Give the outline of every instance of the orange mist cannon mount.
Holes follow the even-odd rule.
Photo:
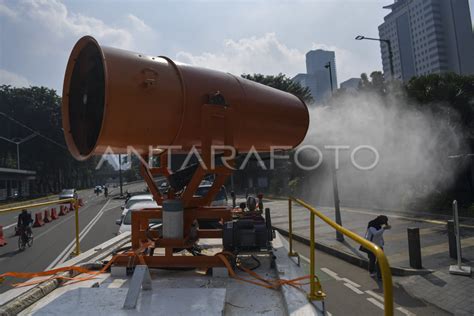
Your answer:
[[[151,168],[146,163],[141,163],[141,173],[160,208],[132,212],[132,247],[136,252],[146,247],[165,248],[165,255],[154,255],[150,252],[141,258],[151,267],[205,267],[222,266],[222,261],[215,256],[183,256],[174,254],[174,249],[188,249],[194,246],[198,238],[223,238],[223,229],[200,229],[195,223],[201,219],[228,221],[232,219],[231,209],[227,207],[210,207],[211,203],[232,170],[224,165],[219,165],[211,170],[202,167],[213,166],[212,148],[219,145],[226,155],[230,147],[240,154],[254,150],[258,152],[270,152],[274,147],[290,149],[301,143],[306,134],[309,123],[309,112],[303,101],[291,94],[275,89],[226,73],[179,63],[163,56],[148,56],[138,53],[102,46],[92,37],[86,36],[78,41],[72,51],[67,65],[63,89],[62,117],[64,134],[69,151],[77,160],[85,160],[92,156],[106,153],[125,154],[131,148],[146,160],[152,154],[161,154],[159,168]],[[204,164],[197,165],[180,187],[181,191],[163,196],[152,177],[163,174],[172,183],[178,175],[169,172],[166,151],[169,146],[177,147],[184,153],[195,147],[200,153]],[[210,174],[214,174],[214,181],[206,196],[196,198],[195,193],[204,177]],[[150,219],[163,219],[163,236],[148,230]],[[123,256],[117,263],[129,264],[131,258]]]

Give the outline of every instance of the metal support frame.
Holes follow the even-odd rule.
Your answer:
[[[149,220],[162,218],[162,209],[149,209],[132,212],[132,225],[131,230],[132,248],[135,252],[152,239],[155,248],[165,248],[165,256],[149,255],[143,255],[144,262],[150,267],[194,267],[207,268],[219,266],[223,266],[223,262],[217,257],[211,256],[195,256],[173,255],[174,249],[192,248],[196,240],[191,237],[191,231],[194,221],[200,219],[213,219],[223,221],[232,220],[231,208],[217,207],[208,207],[216,196],[232,170],[225,166],[220,166],[210,169],[214,164],[211,147],[216,136],[213,130],[223,130],[223,135],[216,135],[222,139],[225,146],[233,146],[233,109],[224,105],[212,104],[203,104],[202,109],[202,115],[201,119],[202,125],[207,127],[201,136],[201,153],[203,165],[199,164],[190,181],[182,193],[181,198],[184,204],[183,239],[164,239],[148,231]],[[161,205],[164,199],[153,179],[153,175],[162,175],[168,178],[171,174],[167,164],[166,154],[162,153],[160,159],[160,168],[151,168],[145,163],[147,156],[141,163],[141,173],[156,202]],[[214,182],[205,197],[194,197],[195,192],[206,175],[211,173],[215,175]],[[197,229],[197,238],[222,238],[222,229]],[[124,255],[115,260],[118,265],[131,265],[129,258]],[[168,198],[176,198],[175,193],[170,191]],[[233,161],[228,164],[233,167]]]

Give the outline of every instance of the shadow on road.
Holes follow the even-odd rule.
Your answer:
[[[23,252],[22,251],[18,249],[16,249],[16,250],[5,253],[1,255],[0,254],[0,258],[10,258],[18,254],[19,253]]]

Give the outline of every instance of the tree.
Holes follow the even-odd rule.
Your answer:
[[[458,114],[465,129],[469,133],[471,138],[474,138],[474,75],[464,76],[453,73],[446,73],[444,74],[433,74],[425,76],[413,77],[406,85],[406,89],[408,96],[415,100],[421,106],[427,106],[435,104],[440,104],[453,110]]]
[[[90,187],[100,177],[95,169],[98,159],[93,159],[83,162],[76,161],[70,154],[66,146],[62,129],[61,100],[55,90],[42,87],[16,88],[3,84],[0,88],[0,112],[5,114],[0,115],[0,135],[9,139],[20,139],[30,135],[35,132],[41,134],[20,145],[21,168],[36,171],[35,189],[31,190],[39,194],[56,192],[63,188],[77,188]],[[16,146],[0,139],[0,167],[16,168]]]
[[[306,103],[310,104],[313,100],[311,93],[308,87],[304,87],[299,83],[292,80],[285,75],[281,73],[276,76],[271,75],[255,74],[252,75],[248,74],[242,74],[241,77],[250,80],[272,87],[283,91],[288,92],[300,98]]]
[[[370,75],[370,81],[366,73],[362,73],[361,76],[361,80],[359,84],[359,90],[365,92],[375,92],[381,94],[386,94],[387,92],[387,86],[384,79],[382,72],[378,71],[373,71]]]

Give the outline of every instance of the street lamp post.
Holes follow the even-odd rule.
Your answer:
[[[17,141],[12,140],[14,139],[9,139],[2,136],[0,136],[0,139],[2,139],[11,143],[16,144],[17,150],[17,168],[19,171],[20,167],[20,158],[19,145],[29,140],[37,135],[37,133],[34,133],[24,138]]]
[[[335,219],[336,223],[342,226],[342,222],[340,210],[340,203],[339,199],[338,188],[337,173],[335,165],[335,157],[332,158],[334,158],[331,165],[332,178],[333,182],[333,193],[335,208]],[[327,61],[329,62],[324,66],[329,70],[329,75],[331,91],[331,96],[333,93],[333,87],[332,72],[331,61]],[[338,231],[336,231],[336,239],[341,242],[345,240],[343,234]]]
[[[331,91],[331,96],[332,94],[334,89],[333,87],[332,72],[331,61],[327,61],[329,62],[325,65],[325,68],[327,68],[329,72],[330,83]]]
[[[389,54],[390,70],[392,80],[394,77],[393,54],[391,45],[391,41],[388,39],[373,38],[367,37],[360,35],[359,35],[354,38],[357,40],[372,40],[376,41],[383,42],[387,45]]]

